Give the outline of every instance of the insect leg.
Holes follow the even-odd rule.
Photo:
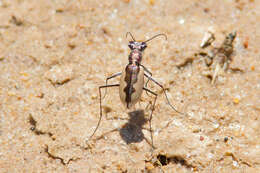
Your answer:
[[[102,103],[101,94],[101,90],[102,88],[117,87],[120,85],[118,84],[114,84],[112,85],[104,85],[99,87],[99,94],[100,108],[100,115],[97,126],[96,127],[94,131],[89,138],[88,141],[93,137],[99,126],[102,118]]]
[[[150,76],[152,76],[152,73],[144,66],[140,64],[140,66],[144,68],[144,72],[145,70],[148,74],[149,73]]]
[[[172,109],[178,113],[183,115],[187,115],[186,114],[179,111],[171,104],[168,98],[166,91],[162,85],[154,79],[146,74],[144,74],[145,76],[146,77],[152,81],[157,85],[162,88],[167,101],[167,102]]]
[[[106,79],[106,85],[108,85],[108,80],[109,80],[116,77],[121,75],[123,73],[119,72],[117,73],[116,73]],[[105,93],[102,99],[104,99],[106,95],[107,91],[107,87],[106,86]]]
[[[140,64],[141,67],[143,67],[144,71],[148,73],[150,76],[151,77],[152,77],[152,73],[144,66]],[[146,89],[149,81],[150,81],[149,77],[145,85],[145,87]],[[148,92],[148,91],[146,91],[146,93],[149,97]]]
[[[213,85],[215,83],[216,79],[218,76],[220,72],[221,68],[219,63],[218,62],[215,68],[214,72],[211,83]]]
[[[152,121],[152,115],[155,108],[155,104],[157,99],[157,94],[154,92],[144,87],[143,89],[148,92],[155,96],[153,105],[152,106],[152,110],[151,111],[149,120],[150,124],[150,129],[151,139],[152,149],[154,149],[155,148],[153,144],[153,140],[152,127],[152,123],[151,125]]]

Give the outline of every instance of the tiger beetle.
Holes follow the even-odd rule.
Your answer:
[[[148,93],[154,95],[154,100],[152,104],[152,107],[149,120],[150,124],[151,138],[152,146],[153,148],[153,140],[151,122],[154,109],[158,94],[154,92],[147,88],[147,83],[150,81],[154,82],[157,85],[162,89],[166,98],[167,102],[172,109],[178,113],[183,114],[185,113],[180,112],[174,108],[170,102],[167,96],[165,88],[158,82],[152,78],[152,74],[145,66],[141,64],[143,52],[147,47],[147,43],[157,37],[162,36],[167,40],[167,36],[164,34],[158,34],[152,37],[145,41],[141,42],[136,40],[130,32],[126,32],[126,39],[129,34],[133,40],[128,42],[128,46],[131,51],[128,58],[129,62],[122,72],[116,73],[106,79],[106,85],[99,86],[99,93],[100,111],[100,115],[97,126],[92,134],[89,139],[89,140],[93,137],[97,130],[100,124],[102,117],[102,99],[105,98],[101,96],[101,90],[105,88],[105,89],[113,87],[119,87],[119,93],[120,99],[127,109],[133,108],[135,104],[139,101],[144,90]],[[108,80],[120,76],[121,76],[119,84],[112,84],[108,85]],[[144,81],[144,76],[148,79],[145,85]],[[106,89],[105,91],[104,97],[106,94]]]

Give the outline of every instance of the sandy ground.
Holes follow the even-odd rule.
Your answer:
[[[112,0],[108,1],[84,0],[73,1],[67,0],[0,0],[0,173],[31,172],[204,172],[260,172],[260,58],[259,54],[260,36],[260,0],[194,0]],[[129,30],[137,40],[145,40],[158,33],[165,33],[169,39],[157,38],[149,42],[142,63],[153,73],[153,77],[166,87],[170,102],[185,115],[177,113],[168,105],[162,90],[151,82],[148,83],[149,88],[159,94],[152,119],[153,140],[155,149],[151,154],[150,135],[148,117],[151,109],[150,104],[155,98],[144,93],[140,102],[136,106],[137,111],[126,110],[120,102],[117,88],[109,88],[106,97],[102,100],[104,108],[104,117],[98,130],[91,140],[86,142],[95,128],[99,118],[99,100],[98,87],[105,84],[106,77],[123,70],[128,62],[128,41],[132,39],[124,36]],[[204,75],[213,70],[204,63],[205,55],[214,47],[220,47],[226,35],[234,31],[238,32],[233,44],[234,50],[229,69],[217,77],[215,84],[211,84],[210,75]],[[216,38],[212,45],[204,49],[200,48],[201,41],[207,31],[212,32]],[[108,82],[114,85],[120,81],[117,77]]]

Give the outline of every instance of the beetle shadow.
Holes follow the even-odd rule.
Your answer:
[[[144,114],[144,110],[138,110],[130,112],[128,114],[130,118],[127,123],[123,125],[121,129],[119,129],[119,132],[121,137],[127,144],[134,143],[138,143],[142,141],[144,138],[150,145],[150,143],[145,137],[143,131],[142,133],[143,125],[149,120],[147,119],[146,119]]]

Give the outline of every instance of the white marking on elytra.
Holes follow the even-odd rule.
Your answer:
[[[97,126],[92,134],[88,140],[92,138],[96,132],[100,124],[102,117],[102,99],[106,96],[107,88],[114,87],[119,87],[119,94],[121,102],[125,105],[127,109],[132,108],[140,100],[143,90],[150,94],[154,95],[154,102],[153,102],[149,120],[150,124],[151,140],[151,144],[153,148],[153,140],[151,122],[154,109],[157,97],[157,94],[147,88],[147,83],[150,81],[154,82],[157,85],[162,89],[166,98],[167,102],[173,110],[181,114],[187,115],[178,111],[174,107],[170,102],[168,98],[165,90],[163,86],[158,82],[152,78],[152,74],[146,67],[141,64],[143,51],[146,49],[147,45],[146,43],[157,37],[162,36],[167,40],[167,36],[164,34],[158,34],[143,42],[136,41],[132,34],[130,32],[126,32],[126,38],[129,34],[133,40],[129,42],[128,46],[131,51],[128,58],[129,62],[122,72],[116,73],[106,79],[106,85],[100,86],[99,91],[100,98],[99,96],[100,106],[100,115]],[[112,84],[108,85],[108,80],[116,77],[121,75],[119,84]],[[105,93],[103,97],[101,95],[101,89],[105,89]],[[145,85],[144,83],[144,77],[148,79]]]

